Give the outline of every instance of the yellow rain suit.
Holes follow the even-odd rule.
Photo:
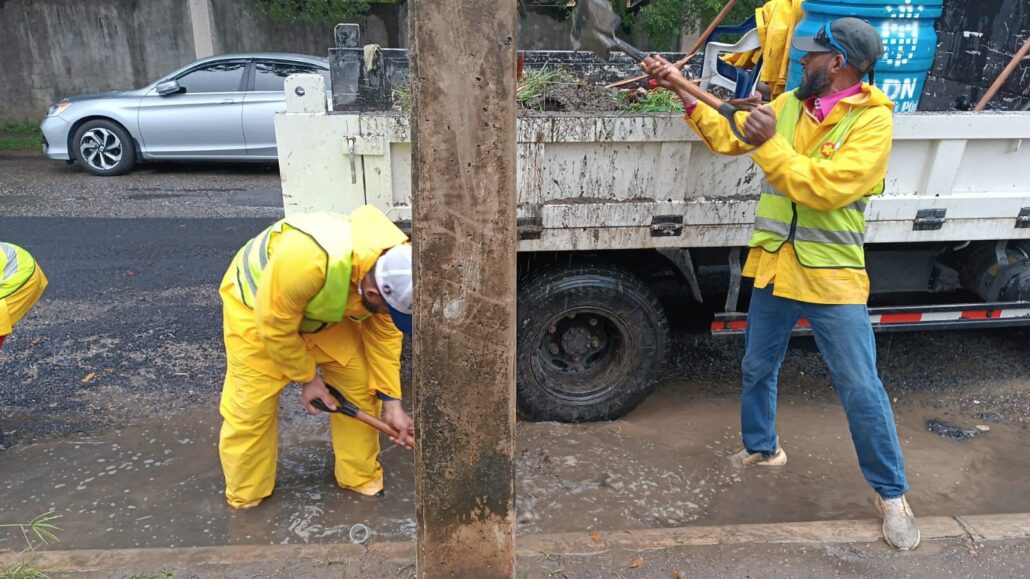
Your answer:
[[[274,489],[277,458],[277,412],[280,393],[289,382],[308,382],[316,377],[316,368],[321,368],[326,384],[334,386],[363,411],[378,417],[383,406],[376,393],[401,399],[399,371],[402,336],[386,313],[372,315],[363,307],[357,285],[371,271],[381,252],[408,241],[406,235],[375,207],[362,206],[350,214],[352,248],[350,284],[344,320],[310,334],[298,332],[308,302],[325,285],[328,254],[309,236],[292,228],[271,235],[268,244],[268,262],[259,279],[255,309],[245,306],[237,282],[237,264],[244,252],[240,250],[223,279],[220,291],[222,297],[227,366],[220,408],[223,421],[218,449],[226,481],[226,498],[235,508],[268,497]],[[378,461],[379,431],[354,419],[334,413],[329,414],[337,485],[369,496],[383,489],[383,471]]]
[[[756,22],[761,48],[742,53],[723,56],[725,61],[739,68],[752,69],[761,57],[763,64],[759,79],[770,87],[771,98],[775,98],[785,91],[789,60],[789,52],[794,30],[803,17],[802,0],[771,0],[762,7],[756,10]]]
[[[713,152],[732,155],[753,152],[752,159],[762,168],[769,183],[795,203],[821,212],[845,207],[862,198],[884,179],[892,143],[892,103],[878,88],[862,83],[860,93],[841,99],[821,123],[805,107],[797,124],[793,144],[779,133],[757,148],[743,143],[732,134],[726,119],[702,102],[685,119]],[[864,304],[868,301],[869,281],[866,270],[841,268],[823,269],[806,268],[799,263],[791,243],[787,242],[775,254],[759,248],[751,249],[742,274],[755,279],[755,288],[763,288],[774,283],[774,295],[799,301],[824,304]],[[868,108],[855,120],[847,137],[829,158],[812,158],[807,155],[850,111]],[[769,104],[779,117],[786,98],[795,98],[792,92],[782,95]],[[739,114],[735,117],[742,132],[746,115]]]
[[[4,337],[12,333],[14,327],[40,298],[49,282],[36,261],[23,249],[12,244],[0,242],[0,344]]]

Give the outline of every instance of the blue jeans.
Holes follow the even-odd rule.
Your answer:
[[[772,286],[753,291],[746,329],[741,416],[743,443],[748,452],[774,453],[778,443],[775,427],[777,404],[777,379],[793,328],[801,316],[809,321],[818,347],[827,365],[845,411],[860,467],[868,483],[885,499],[900,497],[908,491],[904,465],[889,399],[877,374],[875,341],[865,305],[826,305],[809,303],[773,296]]]

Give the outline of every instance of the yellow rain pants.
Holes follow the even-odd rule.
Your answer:
[[[0,298],[0,337],[5,336],[11,333],[14,325],[18,323],[40,298],[48,284],[48,280],[37,262],[34,272],[19,289],[5,298]]]
[[[229,361],[219,410],[223,418],[219,444],[220,456],[226,481],[226,497],[229,504],[235,507],[270,496],[274,488],[277,462],[278,418],[279,396],[289,380],[268,376],[245,365]],[[383,489],[383,471],[378,462],[379,434],[377,430],[353,418],[334,413],[329,417],[335,461],[334,473],[338,486],[371,496]],[[362,351],[343,363],[336,361],[314,344],[307,350],[323,372],[325,382],[337,388],[358,407],[373,416],[380,416],[382,403],[368,390],[368,375]],[[299,385],[286,394],[299,402]],[[347,329],[347,324],[337,324],[340,329]],[[355,323],[351,330],[357,333],[358,327]]]

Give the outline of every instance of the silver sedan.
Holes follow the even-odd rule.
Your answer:
[[[113,176],[127,173],[137,162],[166,160],[274,161],[277,154],[273,122],[274,112],[285,110],[284,79],[294,73],[322,74],[330,87],[328,59],[295,54],[251,53],[221,55],[200,60],[182,68],[141,89],[65,98],[50,107],[41,125],[44,152],[49,158],[76,162],[95,175]]]

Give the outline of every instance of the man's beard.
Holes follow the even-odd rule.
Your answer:
[[[811,70],[804,78],[801,85],[797,90],[796,95],[800,100],[805,100],[812,96],[816,95],[831,82],[826,67],[816,70]]]
[[[361,301],[363,306],[368,312],[373,313],[378,313],[376,306],[371,302],[367,298],[363,293],[360,297],[361,297]]]

